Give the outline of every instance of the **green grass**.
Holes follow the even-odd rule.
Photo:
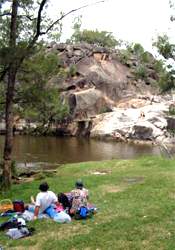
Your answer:
[[[5,249],[23,250],[27,249],[40,250],[70,250],[81,249],[85,250],[98,249],[104,249],[141,250],[139,249],[154,250],[160,249],[175,250],[175,160],[171,160],[154,157],[147,157],[134,160],[118,160],[72,164],[65,165],[59,168],[54,177],[47,178],[51,190],[55,191],[56,193],[60,192],[70,191],[74,186],[75,179],[82,178],[87,187],[90,191],[90,200],[99,208],[99,212],[92,218],[84,221],[74,221],[70,224],[58,224],[50,220],[39,220],[30,222],[30,226],[35,227],[36,233],[31,237],[18,240],[9,240],[2,231],[0,234],[0,243]],[[40,181],[33,181],[31,182],[13,186],[11,191],[5,194],[0,196],[0,198],[22,199],[28,203],[30,196],[37,194]],[[100,172],[106,174],[97,174]]]

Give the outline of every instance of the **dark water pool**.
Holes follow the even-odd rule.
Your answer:
[[[69,138],[47,137],[18,136],[15,136],[14,141],[14,147],[13,156],[15,160],[19,163],[24,163],[30,164],[38,162],[51,163],[69,163],[87,161],[105,160],[110,159],[116,158],[123,159],[129,159],[134,158],[145,155],[160,155],[161,151],[159,147],[145,144],[145,145],[128,144],[124,143],[119,143],[112,141],[104,141],[91,139],[79,138]],[[4,137],[0,135],[0,154],[2,157]]]

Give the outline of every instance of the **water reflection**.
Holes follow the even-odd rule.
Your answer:
[[[102,141],[90,139],[80,138],[69,138],[47,137],[18,136],[15,136],[14,143],[14,150],[13,155],[14,159],[18,162],[27,162],[25,163],[34,162],[38,162],[61,163],[67,163],[87,161],[105,160],[110,159],[116,158],[125,159],[135,158],[139,156],[146,155],[160,155],[161,153],[159,148],[154,146],[148,145],[138,145],[122,143],[118,143],[111,141]],[[2,156],[4,136],[0,136],[0,155]]]

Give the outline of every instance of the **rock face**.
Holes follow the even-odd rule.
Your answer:
[[[94,119],[92,128],[91,133],[91,137],[110,137],[114,139],[119,141],[136,140],[148,140],[154,142],[174,143],[174,137],[171,138],[169,133],[167,131],[167,119],[164,112],[167,112],[169,107],[168,103],[164,102],[165,103],[155,103],[137,109],[131,108],[126,109],[122,108],[115,108],[113,112],[99,115]]]
[[[147,53],[148,60],[146,64],[146,78],[136,78],[135,69],[141,65],[136,55],[131,56],[124,64],[122,61],[120,51],[113,50],[84,43],[71,45],[65,44],[51,44],[47,50],[57,53],[63,67],[69,72],[70,68],[74,66],[74,74],[62,81],[56,78],[52,79],[54,83],[62,93],[63,97],[67,99],[70,107],[71,114],[73,121],[71,124],[67,124],[66,130],[68,134],[82,136],[90,135],[92,137],[105,137],[112,138],[119,141],[140,140],[155,142],[173,142],[173,138],[168,131],[175,128],[175,119],[172,117],[167,117],[167,113],[172,102],[172,97],[163,97],[158,95],[158,90],[155,83],[158,79],[158,75],[154,69],[155,58],[149,53]]]
[[[121,63],[120,57],[118,51],[96,46],[97,45],[91,45],[84,43],[71,45],[63,44],[51,44],[48,48],[48,52],[53,52],[57,54],[60,59],[60,64],[64,67],[65,71],[70,72],[73,67],[74,74],[62,81],[59,80],[59,77],[55,77],[50,80],[50,84],[54,84],[61,91],[64,98],[67,98],[70,108],[72,117],[81,120],[90,118],[95,115],[107,111],[111,111],[112,107],[116,107],[121,100],[125,99],[126,100],[137,97],[137,94],[155,94],[157,90],[153,89],[148,82],[138,79],[137,81],[132,71],[133,70],[132,65],[137,65],[136,59],[134,58],[128,62],[128,66]],[[153,59],[152,57],[151,57],[151,64]]]
[[[59,44],[51,43],[47,49],[47,53],[53,52],[57,54],[60,62],[59,65],[65,74],[52,77],[48,83],[58,89],[61,93],[62,97],[69,104],[70,112],[70,119],[66,120],[63,124],[54,124],[53,128],[57,135],[89,136],[94,137],[103,137],[112,138],[117,141],[140,140],[155,142],[174,143],[174,139],[168,131],[175,129],[175,118],[167,115],[170,106],[174,109],[175,105],[171,96],[162,96],[158,95],[159,91],[154,82],[158,80],[158,76],[154,69],[155,58],[148,52],[149,61],[146,66],[146,78],[136,78],[135,70],[139,63],[136,56],[129,58],[125,64],[122,63],[121,56],[119,51],[91,45],[85,43],[69,45],[67,44]],[[15,128],[20,131],[25,126],[31,127],[35,128],[35,124],[25,124],[25,121],[19,121],[15,123]]]

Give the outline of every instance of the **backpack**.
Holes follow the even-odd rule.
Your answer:
[[[16,200],[14,201],[13,202],[13,208],[15,212],[18,212],[23,213],[25,211],[24,202],[21,200]]]
[[[78,219],[76,220],[81,219],[85,219],[89,217],[90,217],[91,213],[89,213],[89,211],[87,207],[83,206],[81,207],[77,210],[77,211],[75,215],[75,219]]]
[[[87,217],[88,211],[87,207],[80,207],[80,211],[79,212],[80,216],[84,219]]]

